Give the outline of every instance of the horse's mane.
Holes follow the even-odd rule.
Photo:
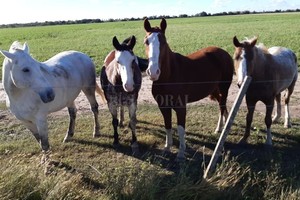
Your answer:
[[[262,43],[259,43],[259,44],[255,46],[258,50],[261,50],[263,54],[269,54],[267,47]],[[257,37],[254,37],[250,39],[246,37],[245,36],[245,40],[243,42],[251,43],[253,40],[257,39]]]
[[[23,45],[19,42],[18,41],[14,41],[10,47],[9,52],[11,52],[17,50],[22,50],[23,49]]]
[[[257,49],[258,48],[265,54],[269,54],[267,47],[262,43],[260,43],[257,45]]]

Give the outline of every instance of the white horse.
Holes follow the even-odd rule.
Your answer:
[[[29,53],[29,48],[26,42],[23,46],[18,42],[14,42],[11,46],[9,51],[0,50],[5,57],[3,64],[3,77],[2,77],[4,89],[7,94],[6,105],[10,110],[33,134],[36,139],[40,144],[43,152],[47,152],[49,149],[48,134],[47,115],[68,106],[70,118],[70,122],[68,131],[64,139],[64,143],[72,137],[74,133],[76,113],[77,110],[74,101],[81,91],[83,91],[89,102],[94,115],[94,137],[100,136],[98,117],[98,104],[95,97],[95,91],[103,97],[103,92],[96,83],[96,76],[94,63],[88,56],[80,52],[72,51],[66,51],[58,54],[47,61],[43,62],[39,62],[32,58]]]

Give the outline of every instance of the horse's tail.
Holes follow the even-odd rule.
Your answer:
[[[101,98],[101,102],[105,104],[107,103],[104,93],[101,87],[96,83],[96,88],[95,92],[99,94]]]

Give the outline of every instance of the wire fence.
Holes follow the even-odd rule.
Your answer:
[[[147,80],[147,77],[144,77],[141,86],[141,90],[140,90],[138,103],[141,104],[145,103],[146,104],[156,104],[155,98],[151,95],[152,86],[152,82]],[[175,87],[183,86],[188,85],[193,85],[197,86],[202,84],[206,85],[210,84],[223,83],[231,83],[228,81],[221,82],[219,81],[204,81],[202,82],[187,82],[181,83],[183,82],[175,83],[155,83],[155,85],[164,87],[165,86],[173,85]],[[291,96],[289,105],[290,109],[297,108],[300,110],[300,88],[297,87],[300,81],[298,80],[295,87],[292,95]],[[236,97],[239,89],[237,85],[235,80],[233,80],[230,86],[227,99],[227,107],[229,110]],[[214,104],[209,98],[204,98],[192,104],[193,105],[210,104]],[[6,95],[2,83],[0,83],[0,102],[5,101]],[[251,84],[266,84],[274,82],[278,82],[277,80],[268,80],[264,81],[256,81]],[[83,98],[75,100],[81,104],[86,104],[87,109],[89,109],[89,105],[86,98]],[[261,107],[272,106],[270,105],[266,105],[259,103],[256,106],[256,108]],[[280,80],[279,82],[290,82],[290,79],[286,79],[284,80]],[[243,102],[240,108],[246,107],[245,101]],[[98,85],[100,82],[99,78],[97,78]],[[283,101],[284,92],[283,90],[282,100]],[[174,108],[174,105],[170,106]],[[72,86],[69,86],[70,89]],[[217,105],[217,102],[214,103]]]

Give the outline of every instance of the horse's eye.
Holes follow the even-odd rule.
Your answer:
[[[22,71],[26,73],[30,72],[29,68],[23,68]]]

